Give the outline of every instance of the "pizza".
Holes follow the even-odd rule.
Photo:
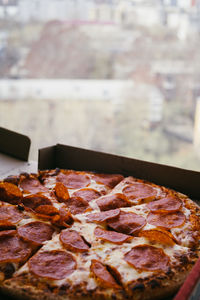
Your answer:
[[[183,283],[187,275],[199,257],[200,217],[200,207],[185,195],[171,189],[143,180],[132,177],[125,177],[119,174],[100,174],[95,172],[55,169],[51,170],[40,171],[36,174],[29,174],[25,173],[15,176],[9,176],[0,182],[0,288],[2,292],[20,299],[54,300],[87,299],[110,299],[115,300],[124,299],[145,300],[162,299],[175,293]]]

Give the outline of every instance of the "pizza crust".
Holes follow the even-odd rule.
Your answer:
[[[0,289],[6,295],[8,295],[20,300],[83,300],[106,299],[113,300],[132,299],[137,300],[164,299],[168,297],[173,296],[178,290],[181,286],[185,280],[191,268],[183,272],[175,274],[172,279],[168,278],[162,280],[153,275],[150,279],[143,283],[142,281],[131,283],[129,288],[132,290],[132,295],[126,295],[115,290],[110,296],[98,288],[89,296],[80,295],[78,296],[74,292],[74,296],[65,294],[61,295],[51,293],[51,291],[46,291],[36,288],[38,287],[23,284],[23,279],[12,278],[15,280],[8,280],[3,283]]]

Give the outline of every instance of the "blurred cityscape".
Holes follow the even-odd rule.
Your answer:
[[[33,144],[31,158],[36,159],[37,149],[57,142],[94,149],[191,169],[200,170],[200,0],[58,0],[0,0],[0,125],[30,135]]]

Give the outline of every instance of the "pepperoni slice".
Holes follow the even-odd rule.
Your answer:
[[[54,231],[52,227],[49,225],[45,223],[37,221],[33,222],[31,222],[17,228],[18,235],[26,241],[31,242],[36,245],[41,245],[44,241],[49,240],[50,240]]]
[[[23,177],[20,183],[20,186],[26,194],[27,192],[33,194],[34,194],[42,192],[47,192],[47,188],[41,184],[39,180],[37,178],[29,176]]]
[[[31,195],[24,197],[22,200],[22,204],[23,202],[24,206],[29,208],[33,210],[35,210],[38,206],[45,205],[52,205],[51,200],[45,196],[41,194],[33,194],[35,195]]]
[[[73,273],[76,268],[76,262],[73,256],[69,253],[65,251],[57,250],[51,250],[53,251],[48,251],[40,252],[35,255],[29,260],[28,265],[31,272],[37,276],[49,279],[58,280],[64,279],[68,276]]]
[[[1,234],[0,243],[0,251],[1,253],[0,258],[0,262],[17,262],[22,261],[29,257],[31,253],[31,248],[22,240],[16,235],[16,231],[10,230],[11,231],[6,231],[6,235],[5,232]]]
[[[19,210],[14,206],[0,206],[0,227],[9,226],[11,226],[17,223],[23,218],[23,214],[19,212]]]
[[[55,186],[56,182],[56,176],[59,174],[60,170],[57,172],[53,172],[56,170],[48,170],[46,171],[40,171],[39,174],[39,178],[43,185],[47,188],[51,188]]]
[[[117,244],[121,244],[132,238],[131,236],[121,233],[120,233],[113,231],[109,231],[99,227],[96,227],[94,231],[94,233],[96,237],[101,239],[107,241]]]
[[[42,215],[53,216],[59,213],[58,209],[51,205],[43,205],[36,207],[35,212]]]
[[[94,189],[88,188],[84,188],[86,189],[77,190],[79,191],[74,192],[72,196],[80,197],[85,200],[85,201],[90,202],[90,201],[100,197],[101,195],[102,194]]]
[[[167,197],[166,197],[156,201],[148,203],[147,206],[152,212],[159,213],[174,212],[180,209],[182,205],[182,201],[180,200],[176,197],[169,196]]]
[[[15,185],[11,183],[5,182],[0,182],[0,197],[1,201],[3,201],[8,202],[12,204],[16,204],[20,203],[20,202],[22,198],[22,193],[19,188]]]
[[[6,182],[11,183],[17,186],[18,186],[20,178],[19,176],[18,176],[11,175],[7,177],[2,181]]]
[[[60,240],[67,249],[73,251],[79,252],[83,252],[88,251],[89,247],[87,243],[84,240],[79,233],[74,230],[63,230],[60,235]]]
[[[114,267],[110,265],[106,265],[106,267],[109,272],[114,278],[119,285],[123,285],[122,281],[122,277],[118,270]]]
[[[73,197],[69,198],[66,202],[65,200],[65,203],[72,214],[76,214],[83,213],[89,206],[88,202],[79,197]]]
[[[123,194],[117,193],[116,194],[104,196],[96,201],[101,211],[105,211],[113,209],[122,207],[126,207],[131,206],[131,204]]]
[[[92,260],[91,263],[90,269],[93,274],[101,285],[104,287],[120,288],[120,286],[119,286],[114,278],[107,269],[105,265],[104,265],[100,262],[97,260]]]
[[[115,209],[113,210],[108,210],[110,211],[96,213],[88,214],[87,217],[88,221],[93,222],[93,221],[99,223],[106,222],[104,221],[110,220],[116,217],[120,214],[120,210],[119,209]]]
[[[59,210],[59,214],[54,216],[51,221],[52,224],[58,226],[60,228],[67,227],[67,228],[71,226],[69,225],[72,225],[74,221],[72,216],[70,212],[66,209],[62,207]]]
[[[111,188],[114,188],[120,181],[124,179],[124,177],[122,175],[118,174],[95,174],[94,173],[93,178],[97,183],[103,184]]]
[[[61,170],[58,168],[50,170],[40,170],[39,173],[39,179],[40,179],[42,183],[44,183],[45,179],[50,177],[54,177],[58,175],[59,174]]]
[[[121,211],[119,215],[120,216],[118,216],[112,220],[110,220],[107,222],[108,226],[118,232],[124,233],[127,234],[133,234],[139,231],[146,223],[146,222],[145,218],[141,216],[131,212],[125,212]]]
[[[136,182],[126,186],[123,190],[123,192],[128,199],[133,200],[142,200],[142,202],[147,202],[154,199],[157,195],[157,190],[151,186],[143,183]]]
[[[170,229],[170,228],[179,227],[185,222],[185,216],[182,212],[178,211],[177,212],[164,214],[155,214],[150,212],[147,217],[147,222],[155,226],[162,227]]]
[[[165,245],[169,245],[171,246],[175,244],[175,239],[171,233],[167,231],[163,231],[157,230],[151,229],[153,230],[145,230],[140,232],[139,235],[140,236],[144,237],[148,239],[152,242],[161,244]]]
[[[88,186],[90,182],[90,180],[89,176],[85,174],[80,172],[70,171],[61,171],[58,175],[56,180],[59,182],[63,183],[67,188],[73,189],[77,189]]]
[[[16,230],[2,230],[4,231],[0,231],[0,238],[7,236],[12,236],[16,234]]]
[[[144,271],[142,270],[151,271],[158,271],[160,270],[165,271],[168,269],[169,261],[169,257],[164,253],[163,249],[144,244],[145,245],[140,245],[136,246],[124,255],[124,260],[129,264],[135,268]]]
[[[68,191],[65,185],[61,182],[57,182],[54,188],[55,194],[59,202],[64,202],[68,199],[70,198]]]

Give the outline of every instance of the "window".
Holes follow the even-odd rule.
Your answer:
[[[191,169],[200,170],[200,23],[200,1],[130,0],[75,0],[0,0],[0,125],[26,134],[32,139],[31,159],[37,159],[37,149],[58,142],[163,163]]]

